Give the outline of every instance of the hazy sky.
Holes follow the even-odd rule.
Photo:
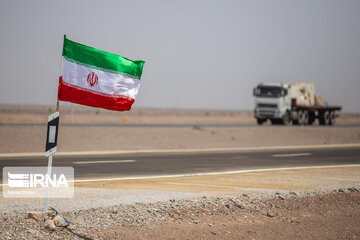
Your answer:
[[[360,112],[360,1],[341,0],[255,1],[208,1],[185,0],[163,1],[81,1],[77,0],[59,1],[0,0],[0,104],[36,104],[55,105],[63,39],[63,33],[72,40],[133,59],[142,59],[146,61],[144,68],[141,87],[134,107],[229,109],[240,110],[253,109],[254,101],[251,90],[260,82],[268,81],[297,82],[314,82],[317,93],[325,98],[330,104],[342,104],[345,112]]]

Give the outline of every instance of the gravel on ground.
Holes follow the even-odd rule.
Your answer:
[[[18,212],[10,214],[0,213],[0,239],[226,239],[342,239],[360,239],[360,188],[349,188],[330,191],[294,192],[286,194],[274,193],[246,194],[229,197],[203,197],[189,200],[171,199],[165,202],[131,204],[71,211],[61,214],[72,223],[68,228],[58,227],[55,231],[45,230],[43,221],[38,221],[26,217],[26,212]]]

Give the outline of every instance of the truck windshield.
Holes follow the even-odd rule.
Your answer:
[[[264,97],[279,97],[286,94],[283,93],[285,93],[284,89],[280,87],[268,87],[260,86],[262,87],[257,87],[254,92],[255,96]]]

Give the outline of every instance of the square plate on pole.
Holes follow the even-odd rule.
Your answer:
[[[50,115],[49,114],[48,120],[47,135],[46,146],[45,155],[48,156],[49,156],[55,153],[56,152],[57,140],[58,131],[59,119],[59,112],[56,112]]]

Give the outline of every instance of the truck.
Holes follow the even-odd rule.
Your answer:
[[[255,103],[254,116],[259,126],[269,120],[270,120],[272,124],[280,124],[287,125],[291,123],[294,125],[312,125],[317,119],[320,125],[334,125],[338,115],[336,111],[340,111],[342,108],[341,106],[329,105],[319,96],[315,95],[314,83],[261,83],[253,89],[253,94],[255,98]]]

